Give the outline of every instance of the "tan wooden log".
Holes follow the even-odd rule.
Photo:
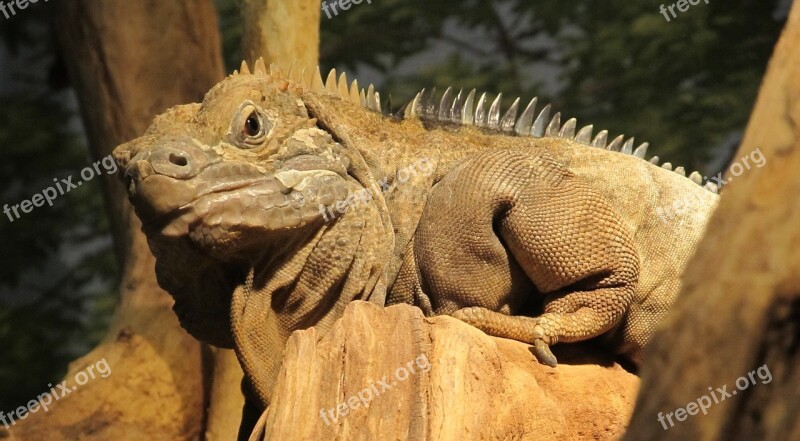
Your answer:
[[[621,436],[631,411],[639,379],[612,362],[607,355],[588,355],[576,346],[556,347],[561,364],[555,369],[539,364],[525,343],[491,337],[451,317],[424,318],[419,309],[404,305],[381,308],[365,302],[353,302],[328,335],[319,340],[315,329],[295,332],[290,338],[272,404],[261,421],[267,440],[465,440],[614,440]]]

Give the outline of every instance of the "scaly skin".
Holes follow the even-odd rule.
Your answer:
[[[176,298],[175,309],[184,327],[200,340],[235,349],[246,375],[250,400],[262,408],[268,405],[286,340],[292,331],[315,326],[324,334],[352,300],[360,299],[382,304],[406,303],[418,306],[428,315],[451,314],[491,334],[532,343],[541,362],[556,365],[549,345],[603,336],[611,349],[636,361],[676,296],[682,270],[700,238],[718,197],[685,177],[628,154],[586,146],[586,134],[575,136],[570,123],[551,122],[545,136],[521,137],[469,125],[459,126],[433,118],[423,95],[417,97],[400,121],[364,107],[378,108],[376,97],[332,74],[324,86],[318,73],[308,78],[285,78],[278,72],[268,73],[259,62],[253,75],[244,67],[210,91],[201,105],[178,106],[159,117],[145,135],[114,150],[129,181],[130,196],[156,257],[158,282]],[[696,205],[665,223],[657,210],[689,197]],[[531,114],[518,125],[530,133]],[[474,112],[455,112],[463,120]],[[441,120],[456,118],[445,111]]]

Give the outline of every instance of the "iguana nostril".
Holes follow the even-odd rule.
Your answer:
[[[171,163],[178,166],[184,167],[188,165],[188,162],[186,158],[182,156],[178,155],[174,153],[170,153],[168,158],[170,163]]]
[[[189,179],[195,176],[199,171],[203,170],[208,160],[207,155],[199,148],[184,140],[177,140],[167,139],[155,148],[151,149],[146,156],[148,162],[154,173],[168,177],[178,179]]]

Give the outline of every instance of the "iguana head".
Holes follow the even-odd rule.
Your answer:
[[[300,98],[303,90],[293,82],[269,76],[260,62],[254,75],[247,72],[232,75],[210,90],[202,103],[175,107],[158,117],[143,136],[115,149],[114,156],[124,173],[129,195],[157,261],[156,267],[159,284],[176,299],[175,310],[185,328],[197,338],[220,346],[231,347],[229,308],[231,291],[244,279],[249,262],[288,252],[287,247],[311,236],[324,226],[322,205],[331,205],[362,187],[348,173],[350,159],[329,132],[321,129]]]

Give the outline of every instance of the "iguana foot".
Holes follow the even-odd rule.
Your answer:
[[[547,332],[548,325],[546,316],[535,318],[523,316],[511,316],[480,307],[471,307],[461,309],[453,313],[453,317],[473,326],[492,336],[513,339],[533,345],[533,352],[539,362],[554,368],[557,364],[557,359],[550,349],[549,345],[555,343],[555,337]]]

